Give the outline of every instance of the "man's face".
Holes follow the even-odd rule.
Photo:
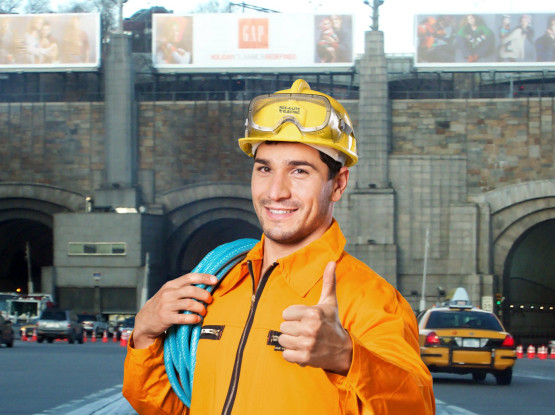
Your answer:
[[[333,203],[339,200],[348,180],[348,168],[343,168],[335,179],[328,180],[328,167],[321,159],[318,151],[311,147],[297,143],[285,143],[269,144],[263,143],[257,148],[252,176],[251,188],[254,207],[266,237],[270,241],[297,249],[320,237],[332,223]]]

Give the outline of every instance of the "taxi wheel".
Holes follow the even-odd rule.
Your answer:
[[[498,385],[510,385],[512,380],[512,368],[507,368],[509,369],[502,370],[495,373],[496,381]]]
[[[480,382],[485,380],[486,376],[486,372],[475,372],[471,374],[474,381]]]

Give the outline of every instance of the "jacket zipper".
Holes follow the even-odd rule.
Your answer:
[[[231,414],[236,396],[243,355],[246,344],[253,322],[258,303],[269,276],[278,264],[277,262],[273,263],[263,275],[255,292],[254,289],[254,275],[251,261],[247,261],[249,273],[253,281],[253,294],[251,300],[250,310],[238,347],[230,383],[222,412],[222,415],[227,415]]]

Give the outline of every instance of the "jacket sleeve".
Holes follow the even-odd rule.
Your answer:
[[[382,292],[381,298],[366,299],[366,302],[383,304],[383,307],[356,307],[358,316],[353,323],[345,322],[344,326],[350,334],[353,345],[353,355],[350,370],[346,376],[327,373],[329,379],[338,388],[343,414],[374,414],[393,415],[397,414],[428,415],[435,414],[435,403],[431,374],[420,358],[417,326],[415,317],[407,302],[393,288],[387,293]]]
[[[184,405],[173,391],[165,370],[163,354],[164,338],[160,337],[150,346],[145,349],[134,349],[133,344],[133,336],[131,336],[128,346],[124,367],[123,395],[129,402],[138,414],[173,414],[189,414],[188,408]]]

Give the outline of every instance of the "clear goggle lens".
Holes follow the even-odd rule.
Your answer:
[[[281,93],[275,94],[263,95],[256,97],[251,101],[246,122],[246,137],[250,136],[254,131],[265,132],[274,132],[283,124],[287,122],[295,124],[302,133],[313,133],[330,127],[332,135],[336,138],[343,132],[349,134],[353,131],[341,118],[333,108],[326,97],[318,95]]]

